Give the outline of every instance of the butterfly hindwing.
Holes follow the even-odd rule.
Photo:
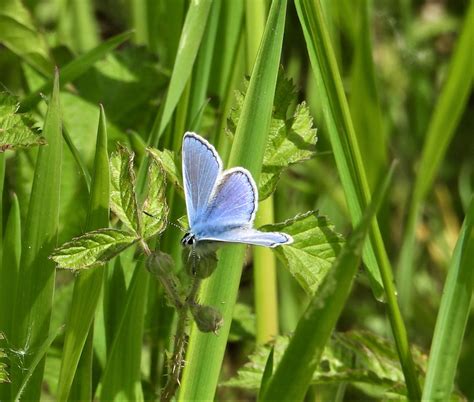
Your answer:
[[[233,168],[224,172],[219,179],[208,206],[203,216],[202,221],[198,223],[197,231],[205,235],[208,230],[215,233],[232,228],[252,226],[257,208],[257,203],[258,195],[254,181],[250,174],[246,169],[240,168]]]
[[[203,239],[209,241],[226,242],[241,243],[269,247],[274,247],[285,244],[290,244],[294,241],[291,236],[284,233],[274,232],[262,232],[252,228],[237,228],[228,230],[215,235],[211,238]]]
[[[182,162],[183,178],[186,202],[187,212],[190,225],[192,227],[200,220],[208,207],[209,201],[217,181],[222,171],[222,162],[214,147],[201,137],[194,133],[188,132],[184,136],[182,150]]]

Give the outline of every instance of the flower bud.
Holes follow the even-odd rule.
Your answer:
[[[169,254],[162,252],[158,250],[149,255],[146,260],[146,267],[149,272],[157,276],[169,275],[172,271],[173,273],[174,262],[172,258]]]
[[[199,255],[195,253],[191,252],[189,253],[183,254],[183,259],[185,266],[188,275],[202,279],[209,277],[213,273],[217,266],[217,257],[215,253],[208,253],[204,255]]]
[[[195,304],[191,307],[191,311],[195,322],[200,331],[207,333],[208,332],[212,332],[216,333],[222,326],[224,321],[221,314],[218,310],[213,307],[204,305]]]

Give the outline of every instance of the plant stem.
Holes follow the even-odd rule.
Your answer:
[[[181,371],[182,371],[184,364],[184,359],[188,337],[186,333],[186,326],[187,318],[190,307],[196,304],[196,301],[202,280],[195,276],[193,278],[190,290],[185,302],[178,308],[178,320],[175,338],[173,354],[171,358],[169,367],[170,371],[168,380],[161,394],[161,402],[169,402],[173,397],[180,382]]]

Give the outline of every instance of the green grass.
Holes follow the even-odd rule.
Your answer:
[[[0,305],[0,400],[163,400],[260,400],[464,400],[474,399],[474,327],[472,301],[474,151],[472,106],[474,2],[403,2],[288,0],[107,0],[7,0],[0,3]],[[181,173],[181,145],[184,132],[192,130],[207,138],[218,150],[226,167],[245,166],[259,184],[260,201],[256,227],[290,233],[296,242],[277,250],[228,244],[218,250],[216,265],[211,258],[190,271],[181,246],[177,221],[186,225]],[[201,278],[203,268],[216,268],[208,278]],[[398,165],[386,178],[388,168],[396,158]]]

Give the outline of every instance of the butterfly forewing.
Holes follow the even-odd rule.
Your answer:
[[[184,135],[182,150],[183,150],[182,161],[183,177],[188,218],[191,227],[193,227],[202,217],[208,207],[209,201],[217,180],[222,170],[222,162],[214,147],[202,138],[193,133],[188,132]]]

